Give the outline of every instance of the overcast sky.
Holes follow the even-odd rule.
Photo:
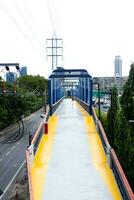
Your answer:
[[[68,68],[85,68],[93,76],[114,76],[114,57],[119,54],[122,58],[123,66],[123,75],[128,75],[131,63],[134,61],[134,18],[133,16],[134,0],[0,0],[0,62],[19,62],[21,66],[28,66],[28,74],[39,74],[47,77],[51,70],[51,63],[46,61],[46,39],[52,37],[53,33],[56,33],[57,37],[63,38],[64,58],[63,62],[60,62],[59,65],[63,64],[63,67]]]

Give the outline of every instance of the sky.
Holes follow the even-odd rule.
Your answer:
[[[134,61],[134,18],[133,16],[134,0],[0,0],[0,63],[12,62],[16,62],[20,63],[20,66],[27,66],[28,70],[28,74],[45,76],[46,78],[51,72],[51,65],[50,58],[46,59],[46,39],[51,38],[54,34],[59,38],[63,38],[63,60],[60,60],[59,65],[65,68],[83,68],[87,70],[91,76],[114,76],[114,59],[116,55],[120,55],[122,59],[122,70],[124,76],[128,75],[131,63]]]

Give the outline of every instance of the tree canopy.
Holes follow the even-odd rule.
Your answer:
[[[127,119],[128,120],[134,119],[134,64],[132,64],[130,70],[128,79],[124,87],[124,91],[122,96],[121,99],[121,105]]]
[[[116,117],[118,110],[119,107],[118,102],[118,92],[116,87],[114,87],[111,91],[111,101],[112,99],[111,105],[108,112],[107,117],[107,126],[106,130],[109,141],[112,147],[114,147],[114,140],[113,142],[114,138],[115,126]]]
[[[0,130],[15,122],[22,114],[26,116],[33,112],[37,110],[46,104],[46,97],[45,97],[47,90],[46,92],[47,86],[47,81],[44,77],[38,76],[26,75],[28,76],[23,76],[17,79],[16,88],[16,94],[15,96],[14,89],[14,84],[11,84],[5,83],[5,91],[6,89],[5,95],[3,95],[2,80],[0,77],[0,92],[1,90],[0,97]]]
[[[111,141],[112,135],[111,129],[112,127],[114,131],[114,147],[119,159],[132,188],[134,189],[134,138],[134,123],[131,123],[130,120],[134,120],[134,64],[132,64],[130,70],[128,79],[124,87],[124,90],[119,103],[117,98],[117,93],[115,92],[114,91],[112,101],[113,109],[112,107],[113,113],[113,119],[111,116],[111,107],[110,107],[107,118],[107,134],[110,141]],[[112,126],[112,119],[113,121],[113,128]]]

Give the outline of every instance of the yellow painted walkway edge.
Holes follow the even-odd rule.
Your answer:
[[[105,183],[108,189],[111,193],[113,197],[114,200],[121,200],[122,198],[120,193],[115,179],[112,171],[107,162],[106,154],[105,153],[102,145],[101,140],[98,133],[97,132],[93,118],[78,104],[77,104],[79,109],[83,115],[85,124],[87,135],[89,147],[90,152],[92,157],[92,161],[94,165],[99,172]]]
[[[53,142],[56,134],[56,127],[58,119],[57,115],[50,117],[48,123],[49,129],[48,134],[44,134],[42,137],[35,156],[31,167],[31,175],[33,194],[33,199],[36,200],[41,200],[43,197],[44,187],[45,183],[46,175],[48,169],[48,165],[51,155]]]

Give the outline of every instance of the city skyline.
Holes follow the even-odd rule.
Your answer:
[[[114,71],[112,75],[106,75],[108,74],[103,75],[93,76],[91,77],[113,77],[115,78],[128,77],[128,74],[124,75],[122,74],[122,59],[120,55],[116,56],[115,57],[113,63],[113,71]],[[17,73],[15,72],[17,71],[13,68],[10,69],[11,74],[12,73],[16,73],[16,74],[18,73],[18,76],[31,75],[43,75],[41,74],[34,74],[30,73],[30,70],[28,73],[28,67],[26,66],[20,66],[20,70]],[[6,66],[5,69],[3,68],[5,70],[0,70],[3,72],[0,75],[4,80],[6,77]],[[50,64],[50,68],[52,67]],[[65,69],[67,68],[62,67]],[[119,60],[120,63],[118,63]],[[118,71],[118,73],[115,72]],[[120,64],[121,66],[119,66]],[[117,64],[116,62],[117,61]]]

